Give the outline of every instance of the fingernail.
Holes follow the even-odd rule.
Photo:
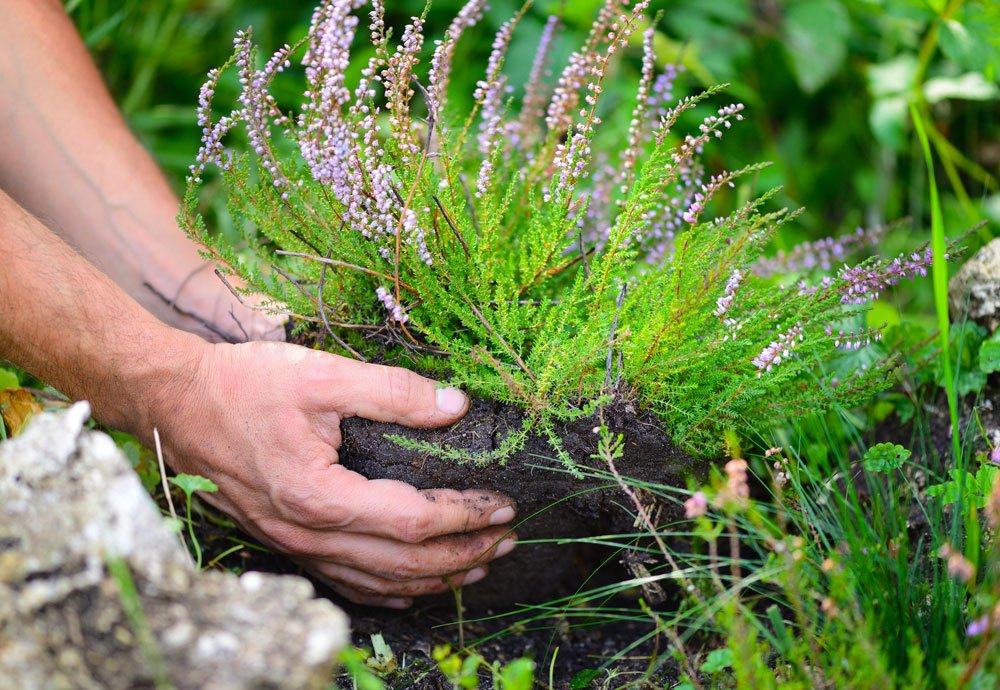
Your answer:
[[[514,518],[515,514],[513,507],[507,506],[492,513],[489,519],[489,525],[494,526],[504,524],[509,522]]]
[[[399,609],[408,609],[412,604],[412,600],[404,598],[391,598],[383,600],[383,605],[388,608]]]
[[[516,544],[516,540],[512,539],[504,539],[497,547],[495,553],[495,557],[498,558],[502,557],[510,553],[514,548]]]
[[[462,413],[466,408],[468,403],[468,399],[464,393],[456,388],[448,388],[438,389],[436,392],[436,402],[438,410],[443,413],[449,415],[456,415]]]
[[[466,574],[462,582],[462,586],[470,585],[480,581],[486,576],[486,570],[480,567],[477,567]]]

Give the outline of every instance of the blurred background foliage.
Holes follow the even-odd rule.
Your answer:
[[[705,159],[712,172],[768,159],[774,163],[758,180],[759,188],[785,185],[780,203],[808,211],[776,241],[783,249],[797,242],[912,216],[917,236],[889,237],[887,252],[905,248],[926,237],[926,174],[906,104],[914,99],[931,134],[944,195],[946,228],[955,237],[982,219],[993,221],[972,242],[988,239],[1000,222],[997,176],[1000,153],[1000,1],[979,0],[653,0],[652,9],[661,12],[656,46],[660,63],[677,62],[685,67],[676,95],[684,95],[723,81],[731,83],[730,96],[747,104],[749,116]],[[235,30],[253,25],[259,44],[274,48],[303,36],[316,0],[69,0],[65,2],[129,121],[179,187],[199,144],[194,112],[197,92],[206,71],[227,59]],[[547,14],[562,12],[565,27],[556,47],[556,67],[582,40],[602,0],[537,0],[516,34],[506,66],[516,85],[525,79]],[[520,7],[520,0],[492,0],[487,19],[461,42],[451,98],[469,98],[485,66],[494,31]],[[606,99],[609,119],[619,118],[625,132],[639,69],[638,50],[621,64]],[[465,0],[435,0],[428,15],[429,35],[439,37]],[[390,24],[400,29],[411,15],[423,11],[423,0],[387,0]]]

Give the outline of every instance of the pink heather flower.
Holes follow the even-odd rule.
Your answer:
[[[762,258],[755,265],[755,273],[763,277],[767,277],[781,273],[804,272],[815,270],[830,271],[834,265],[840,264],[852,252],[876,246],[885,235],[886,230],[882,225],[870,230],[858,227],[854,233],[839,237],[829,237],[811,242],[804,242],[786,253],[780,250],[774,257]]]
[[[781,364],[783,360],[788,358],[796,344],[804,340],[801,326],[795,326],[780,334],[778,338],[762,350],[762,352],[751,361],[758,369],[758,379],[766,372],[771,372],[773,368]]]
[[[717,300],[717,307],[713,314],[718,317],[723,317],[728,311],[734,299],[735,294],[747,273],[736,268],[727,282],[725,289],[724,295]]]
[[[926,276],[929,268],[933,262],[933,250],[928,246],[922,252],[913,252],[908,256],[902,255],[888,262],[866,263],[852,268],[846,266],[840,270],[838,277],[842,284],[839,289],[842,304],[863,305],[878,299],[882,291],[889,287],[897,285],[904,279],[910,279],[920,276]]]
[[[223,169],[228,169],[228,162],[223,160],[223,146],[222,141],[238,120],[230,116],[224,116],[216,123],[212,123],[211,116],[212,103],[220,75],[220,70],[216,68],[209,71],[206,82],[202,86],[199,93],[199,101],[197,109],[197,121],[202,130],[202,143],[197,155],[195,164],[189,167],[193,182],[200,182],[200,174],[204,171],[208,164],[213,164]]]
[[[377,296],[391,316],[392,320],[404,324],[409,321],[409,317],[402,308],[396,301],[391,292],[383,287],[379,287],[376,291]]]
[[[985,511],[988,523],[991,527],[996,528],[1000,525],[1000,477],[994,483],[985,506]],[[991,459],[993,454],[991,452]]]
[[[424,143],[418,141],[412,129],[412,121],[408,116],[410,102],[414,94],[411,79],[415,65],[419,62],[419,54],[423,46],[424,39],[422,31],[424,21],[422,17],[413,17],[410,24],[405,27],[395,54],[391,57],[382,73],[386,96],[386,108],[390,115],[389,121],[398,145],[412,156],[419,156]],[[401,159],[406,162],[405,156]]]
[[[726,463],[724,470],[726,477],[726,483],[719,495],[723,503],[733,503],[745,505],[749,498],[748,465],[744,459],[733,459]]]
[[[708,504],[706,495],[701,491],[697,491],[688,499],[684,503],[686,519],[692,519],[706,515]]]
[[[452,62],[456,45],[464,32],[479,22],[488,8],[486,0],[470,0],[459,12],[454,19],[442,40],[437,41],[435,51],[432,58],[428,79],[429,109],[437,117],[441,108],[441,104],[445,102],[452,69]]]
[[[484,79],[479,81],[473,96],[475,101],[481,103],[481,125],[478,137],[479,149],[484,156],[489,156],[496,147],[500,145],[503,132],[503,97],[507,90],[507,77],[500,72],[516,24],[515,20],[508,20],[501,27],[494,39]],[[484,173],[480,171],[480,178]]]
[[[550,15],[548,19],[542,33],[525,88],[525,93],[518,123],[516,141],[512,142],[516,147],[525,145],[528,134],[536,131],[540,119],[545,116],[546,100],[543,81],[548,74],[548,66],[551,55],[552,43],[559,24],[559,18],[555,15]]]
[[[969,623],[966,631],[967,637],[977,637],[982,635],[991,629],[991,617],[988,615],[984,615]]]
[[[631,183],[640,148],[643,142],[642,134],[644,130],[646,114],[650,103],[650,93],[653,85],[655,66],[654,40],[656,31],[654,26],[650,26],[643,34],[643,49],[642,72],[638,90],[636,106],[633,111],[626,142],[626,146],[621,152],[621,164],[616,180],[623,194],[627,192]]]
[[[707,184],[702,184],[700,191],[694,193],[693,197],[687,209],[682,216],[683,220],[688,223],[693,224],[697,222],[700,215],[704,210],[705,206],[722,186],[727,185],[732,188],[736,186],[733,181],[734,174],[726,172],[721,174],[712,176]]]
[[[966,584],[973,580],[975,573],[975,566],[959,552],[954,550],[949,543],[944,543],[938,551],[938,556],[947,560],[947,571],[949,575]]]
[[[659,74],[654,81],[647,103],[648,109],[648,116],[645,126],[644,138],[647,142],[652,139],[657,123],[661,123],[667,115],[673,98],[673,87],[678,73],[684,70],[683,66],[669,64],[664,67],[664,71]]]
[[[879,342],[882,338],[882,333],[881,329],[875,328],[865,328],[858,331],[851,330],[849,333],[841,329],[835,336],[831,326],[827,326],[825,331],[828,336],[834,337],[834,347],[850,351],[856,351],[868,346],[873,342]]]

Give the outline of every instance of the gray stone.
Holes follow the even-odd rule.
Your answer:
[[[957,317],[963,316],[968,308],[968,317],[993,332],[1000,326],[1000,238],[993,240],[967,261],[961,269],[952,279],[949,286],[950,305],[953,313]]]
[[[336,653],[349,642],[347,616],[328,601],[315,599],[312,586],[302,578],[251,573],[196,572],[177,537],[166,526],[159,511],[112,440],[106,434],[83,430],[90,409],[82,402],[59,414],[44,414],[33,420],[18,438],[0,444],[0,684],[4,688],[120,689],[166,687],[182,689],[323,688],[330,684]],[[120,582],[109,573],[109,561],[127,565],[141,605],[141,620],[125,610]]]

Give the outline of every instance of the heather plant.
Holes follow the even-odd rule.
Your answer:
[[[208,75],[197,109],[204,136],[190,179],[181,221],[240,284],[239,291],[268,294],[268,307],[294,315],[301,327],[320,329],[329,349],[363,360],[407,357],[411,365],[442,374],[476,394],[522,406],[528,421],[501,446],[500,457],[516,448],[529,430],[548,435],[558,451],[555,422],[580,417],[614,396],[635,398],[656,412],[679,445],[696,454],[717,452],[727,430],[759,431],[788,409],[800,414],[854,404],[888,382],[892,360],[856,368],[828,366],[878,337],[878,331],[850,326],[871,300],[903,279],[925,274],[933,256],[927,248],[889,260],[873,257],[824,277],[809,271],[782,285],[760,259],[773,234],[797,214],[769,207],[776,190],[751,193],[759,165],[711,174],[701,155],[744,118],[742,103],[713,105],[723,88],[673,100],[674,68],[656,69],[648,0],[607,0],[584,43],[555,71],[550,55],[561,21],[553,16],[546,25],[522,97],[516,99],[503,61],[524,10],[501,25],[482,70],[471,108],[451,107],[448,87],[457,43],[483,17],[484,1],[468,1],[441,39],[427,46],[423,14],[395,33],[385,23],[383,2],[370,3],[367,30],[360,29],[362,0],[327,0],[316,9],[306,38],[259,61],[251,30],[238,33],[232,60]],[[627,133],[601,127],[608,107],[601,94],[634,37],[641,46],[641,71]],[[208,167],[219,170],[233,216],[252,250],[248,255],[208,230],[198,211]],[[236,71],[242,88],[236,108],[219,112],[214,91],[226,70]],[[713,213],[719,190],[738,185],[746,200],[729,212]],[[287,107],[275,94],[304,79],[301,103]],[[674,129],[701,109],[696,130],[680,135]],[[820,245],[818,267],[835,257]]]

